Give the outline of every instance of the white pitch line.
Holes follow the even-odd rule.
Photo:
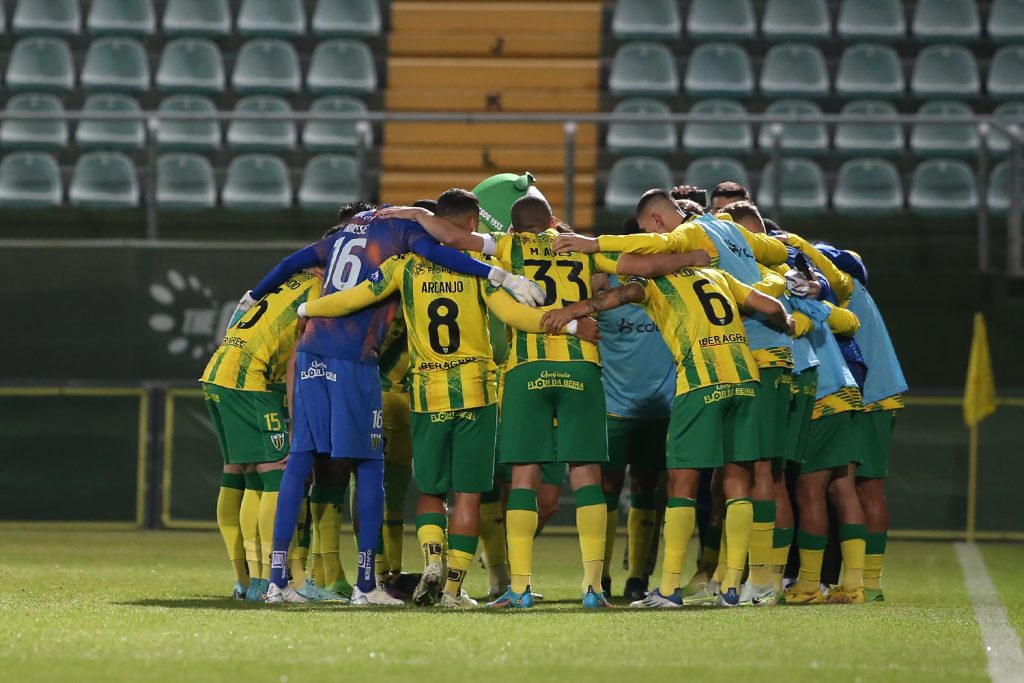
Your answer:
[[[988,661],[988,673],[992,683],[1024,683],[1024,655],[1017,632],[1009,623],[1007,612],[998,595],[977,546],[972,543],[956,543],[956,549],[976,621],[979,625]]]

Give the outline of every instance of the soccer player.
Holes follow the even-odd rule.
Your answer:
[[[724,206],[740,201],[749,201],[751,198],[748,190],[739,183],[731,181],[725,181],[718,184],[710,193],[711,211],[717,214],[725,212]]]

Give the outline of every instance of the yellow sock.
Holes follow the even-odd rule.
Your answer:
[[[326,503],[320,517],[318,528],[320,545],[321,562],[323,567],[323,574],[324,586],[330,586],[340,578],[341,569],[340,552],[340,537],[341,525],[340,506],[332,503]]]
[[[480,503],[480,518],[479,535],[485,567],[489,568],[508,564],[506,543],[505,520],[502,512],[500,500]]]
[[[717,560],[711,579],[720,583],[723,582],[727,571],[728,543],[727,527],[723,524],[721,528],[721,538],[719,546],[719,552]]]
[[[517,593],[524,593],[529,586],[531,578],[532,568],[533,541],[538,527],[537,498],[536,492],[530,489],[512,489],[509,496],[506,518],[508,555],[511,577],[511,589]]]
[[[661,579],[658,589],[663,596],[671,596],[680,586],[685,560],[686,548],[696,523],[695,508],[695,500],[687,498],[669,498],[665,514],[664,543],[664,553]]]
[[[311,559],[308,570],[314,582],[320,586],[325,586],[321,541],[321,535],[319,527],[326,504],[321,502],[316,502],[316,484],[310,491],[310,514],[312,519],[310,555]]]
[[[383,541],[383,558],[378,558],[383,570],[390,573],[397,573],[401,571],[403,562],[403,539],[405,526],[404,510],[385,510],[384,514],[382,531]]]
[[[752,502],[753,518],[750,537],[749,556],[749,563],[750,567],[749,580],[754,586],[766,586],[770,584],[772,579],[772,552],[775,522],[776,506],[775,501],[762,501],[756,500]]]
[[[417,538],[424,556],[424,566],[434,562],[441,562],[445,552],[445,531],[447,524],[447,519],[445,515],[440,513],[422,513],[417,515],[415,521]]]
[[[785,568],[788,563],[789,554],[793,539],[794,531],[792,528],[780,528],[776,527],[773,537],[772,560],[772,575],[773,585],[777,594],[781,594]]]
[[[645,496],[633,495],[631,499],[631,505],[627,519],[628,549],[628,577],[633,578],[643,578],[646,573],[645,569],[649,552],[654,539],[656,513],[653,500]]]
[[[607,502],[607,516],[605,538],[605,550],[603,564],[602,577],[610,577],[610,567],[613,559],[615,540],[619,522],[618,495],[606,496]]]
[[[475,556],[478,542],[477,537],[454,534],[449,534],[449,548],[447,556],[448,571],[444,591],[453,596],[458,596],[461,592],[463,583]]]
[[[853,591],[864,587],[865,559],[866,537],[867,533],[864,525],[850,524],[841,524],[839,531],[839,535],[843,567],[842,589],[846,591]]]
[[[864,573],[863,580],[865,589],[874,590],[881,590],[881,582],[884,560],[884,555],[887,543],[887,532],[875,533],[868,532],[866,536]]]
[[[726,554],[726,562],[727,568],[722,584],[723,592],[731,588],[739,589],[747,560],[753,521],[753,507],[750,498],[728,499],[726,505],[725,527],[727,531],[728,544]]]
[[[283,474],[283,470],[273,470],[260,474],[263,487],[263,493],[260,498],[259,515],[259,532],[261,538],[268,539],[267,543],[261,545],[260,549],[262,569],[261,576],[269,577],[273,534],[280,484]]]
[[[819,590],[824,551],[827,544],[827,537],[807,533],[803,531],[797,531],[797,543],[799,548],[800,566],[796,590],[803,593],[812,593]]]
[[[248,585],[249,579],[246,567],[246,555],[242,537],[239,518],[241,503],[244,495],[245,483],[244,476],[240,474],[233,474],[223,473],[221,479],[221,484],[217,502],[217,523],[235,574],[236,581],[244,586]]]
[[[239,514],[239,521],[248,571],[251,578],[261,578],[261,537],[259,533],[259,512],[262,489],[255,489],[251,484],[259,484],[259,475],[252,472],[253,478],[246,474],[247,486],[242,499]]]
[[[594,484],[581,487],[574,492],[576,507],[576,520],[583,565],[583,575],[582,589],[584,593],[591,587],[596,591],[600,592],[604,561],[608,512],[606,499],[599,485]]]

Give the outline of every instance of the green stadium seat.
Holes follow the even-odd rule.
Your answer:
[[[74,168],[68,194],[69,203],[73,206],[90,209],[111,208],[131,208],[139,206],[139,184],[135,166],[129,158],[120,152],[91,152],[80,156]]]
[[[796,44],[775,45],[768,51],[761,71],[760,88],[763,95],[770,98],[789,97],[820,98],[828,96],[830,89],[828,72],[824,58],[820,50],[812,46]]]
[[[105,120],[82,120],[77,126],[75,137],[76,142],[81,149],[127,150],[140,149],[144,146],[146,140],[145,127],[142,120],[130,121],[109,119]],[[105,94],[90,96],[83,105],[82,112],[96,114],[106,113],[127,114],[141,114],[141,108],[135,99],[126,95]]]
[[[163,14],[162,32],[171,37],[206,37],[210,38],[226,36],[231,33],[232,23],[227,0],[168,0]]]
[[[622,40],[651,39],[674,39],[680,37],[682,28],[679,3],[674,0],[616,0],[612,21],[612,32],[615,38]]]
[[[710,43],[697,47],[691,54],[687,64],[684,83],[688,95],[692,98],[721,97],[742,98],[752,96],[754,89],[754,79],[749,56],[743,48],[737,45],[725,43]]]
[[[216,94],[224,92],[225,82],[224,66],[220,51],[212,41],[205,39],[180,38],[169,42],[163,50],[156,75],[156,85],[160,91],[172,93]]]
[[[291,208],[292,203],[292,188],[288,170],[283,161],[276,156],[264,154],[250,154],[237,157],[229,165],[221,197],[223,206],[229,209],[241,211],[280,210]]]
[[[874,158],[849,160],[840,167],[833,196],[833,207],[839,212],[845,214],[890,214],[903,209],[903,193],[899,174],[894,164],[886,160]]]
[[[677,135],[675,125],[671,123],[620,123],[609,124],[606,142],[607,149],[614,154],[622,155],[629,154],[645,154],[662,156],[674,153],[677,145]],[[670,109],[668,105],[660,101],[645,99],[631,99],[619,103],[613,112],[617,114],[670,114]]]
[[[20,152],[7,155],[0,162],[0,206],[14,208],[46,208],[60,206],[62,202],[63,186],[59,167],[55,159],[49,154],[34,152]]]
[[[217,195],[214,172],[209,160],[198,154],[179,153],[163,155],[157,160],[156,199],[159,209],[183,211],[210,209],[216,207]]]
[[[893,99],[904,95],[906,85],[902,64],[895,50],[889,46],[874,44],[858,44],[848,48],[843,52],[838,69],[835,84],[837,94],[844,99],[851,99],[865,97]]]
[[[972,157],[977,153],[979,145],[979,134],[975,124],[941,124],[919,123],[914,125],[910,139],[910,148],[913,153],[922,157]],[[932,101],[922,106],[918,111],[918,115],[934,119],[972,117],[974,113],[970,106],[961,102],[947,101]]]
[[[0,33],[6,32],[7,28],[7,14],[6,5],[0,1]]]
[[[684,178],[684,184],[710,190],[721,182],[730,181],[736,182],[746,187],[749,186],[749,177],[745,168],[740,162],[734,159],[722,157],[709,157],[693,161],[686,170]]]
[[[220,124],[211,118],[207,120],[162,120],[156,133],[157,144],[162,148],[184,151],[215,151],[221,147],[221,133]],[[197,114],[212,114],[216,112],[216,108],[212,101],[205,97],[189,95],[175,95],[165,99],[160,103],[159,112],[167,112]]]
[[[621,46],[616,52],[611,69],[609,80],[609,90],[617,97],[649,96],[662,97],[675,96],[679,90],[679,80],[675,59],[669,49],[656,43],[636,42]]]
[[[24,35],[74,36],[80,32],[81,22],[78,0],[19,0],[12,19],[12,29],[14,33]]]
[[[20,120],[7,119],[0,123],[0,144],[7,149],[56,150],[67,145],[69,136],[67,122],[24,119]],[[64,107],[60,99],[53,95],[28,93],[14,96],[7,102],[6,111],[10,113],[18,112],[31,115],[37,112],[64,112]]]
[[[1024,97],[1024,45],[1001,47],[993,57],[989,69],[987,81],[988,94],[995,99],[1019,99]]]
[[[338,206],[359,199],[361,195],[360,168],[358,161],[352,156],[329,154],[313,157],[305,166],[301,185],[298,194],[298,203],[303,209],[321,211],[336,211]]]
[[[302,142],[305,149],[312,152],[324,152],[351,151],[361,147],[366,147],[372,144],[372,135],[369,128],[352,121],[311,121],[305,124],[302,134]],[[330,113],[367,112],[366,104],[354,98],[343,96],[331,96],[315,100],[310,108],[310,113]]]
[[[834,141],[834,147],[840,154],[855,156],[867,155],[878,156],[897,156],[903,153],[905,148],[905,138],[902,126],[897,123],[859,123],[843,121],[836,126]],[[891,103],[874,100],[858,100],[846,104],[840,112],[840,117],[849,118],[866,116],[887,118],[897,116],[897,110]]]
[[[86,23],[89,32],[95,36],[113,35],[132,36],[141,36],[153,34],[156,29],[156,16],[152,0],[93,0],[89,12]]]
[[[933,159],[922,162],[914,171],[908,196],[908,204],[911,211],[922,216],[935,217],[967,216],[977,211],[979,201],[975,173],[965,162],[957,160]]]
[[[805,159],[782,159],[780,172],[781,180],[779,188],[779,205],[782,210],[801,212],[820,212],[826,209],[828,201],[824,172],[816,162]],[[768,163],[762,173],[757,195],[758,205],[764,210],[770,211],[775,208],[774,186],[777,181],[773,163]]]
[[[228,125],[227,142],[229,148],[236,151],[288,151],[295,148],[297,136],[295,123],[291,121],[257,120],[235,120]],[[261,114],[292,114],[292,109],[289,103],[281,97],[257,95],[244,98],[238,101],[234,109],[234,113]]]
[[[239,93],[294,94],[301,90],[302,79],[298,53],[292,45],[284,40],[272,39],[251,40],[244,44],[238,53],[232,78],[233,89]]]
[[[822,123],[782,123],[779,143],[782,150],[788,155],[810,156],[823,154],[828,150],[829,138],[826,126]],[[796,117],[813,117],[822,113],[820,108],[816,103],[802,100],[781,100],[772,103],[766,110],[766,114]],[[773,148],[772,124],[765,124],[760,127],[759,144],[762,150],[769,151]]]
[[[365,38],[379,36],[382,32],[382,21],[378,0],[318,0],[311,23],[313,33],[319,37],[352,37]]]
[[[1015,43],[1024,42],[1024,0],[994,0],[989,13],[987,28],[988,37],[993,41],[999,43]]]
[[[976,0],[917,0],[912,25],[912,37],[919,42],[927,43],[974,42],[981,38],[981,23]]]
[[[750,153],[753,146],[753,137],[750,124],[743,122],[729,122],[727,117],[747,114],[746,109],[739,103],[729,100],[706,100],[695,104],[690,110],[690,114],[717,117],[721,116],[722,120],[712,123],[691,123],[686,126],[683,133],[683,146],[687,154],[694,156],[707,156],[719,154],[734,154],[738,155]]]
[[[839,13],[836,28],[839,37],[847,41],[895,42],[906,38],[907,27],[902,0],[843,0]]]
[[[660,159],[649,157],[629,157],[615,162],[611,169],[605,194],[605,207],[610,211],[622,213],[633,212],[642,194],[652,188],[670,189],[673,185],[671,170],[666,162]]]
[[[1004,124],[1016,124],[1019,130],[1024,131],[1024,102],[1013,102],[999,105],[993,112],[993,118]],[[989,152],[998,156],[1006,156],[1009,152],[1010,145],[1009,140],[1005,135],[993,129],[987,137],[987,144]]]
[[[752,40],[756,33],[756,18],[751,0],[692,0],[686,22],[688,37],[696,41],[711,40],[726,40],[738,42]]]
[[[1009,212],[1011,201],[1011,170],[1009,161],[1003,161],[996,165],[989,176],[987,196],[988,208],[996,214],[1003,215]],[[1018,181],[1024,191],[1024,173]]]
[[[242,0],[236,24],[237,31],[240,35],[290,38],[303,36],[306,31],[306,19],[303,3],[298,0]]]
[[[322,42],[314,50],[306,81],[306,87],[312,94],[372,94],[377,88],[377,79],[376,66],[371,52],[367,46],[361,42],[353,40],[335,40]]]
[[[5,83],[8,90],[17,91],[67,91],[74,88],[75,78],[70,50],[66,42],[60,39],[41,37],[20,39],[13,47],[7,67]]]
[[[80,77],[80,84],[84,89],[135,93],[148,91],[150,87],[150,74],[147,54],[141,43],[131,38],[110,37],[98,39],[90,43]]]
[[[947,98],[973,98],[980,94],[981,84],[976,61],[972,53],[965,47],[953,45],[938,45],[925,48],[918,54],[911,79],[911,91],[914,96],[924,99]]]
[[[762,35],[770,42],[794,41],[823,41],[831,38],[831,22],[825,0],[768,0],[762,20]]]

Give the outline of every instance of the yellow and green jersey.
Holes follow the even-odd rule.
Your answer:
[[[270,385],[284,382],[290,357],[298,340],[298,321],[297,310],[299,305],[318,298],[322,283],[321,278],[304,271],[293,276],[280,286],[257,302],[228,332],[208,363],[200,381],[227,388],[251,391],[266,391]]]
[[[905,403],[901,394],[897,394],[869,404],[865,404],[862,409],[867,412],[894,410],[898,410],[905,407]]]
[[[760,379],[756,363],[750,351],[737,303],[743,303],[753,290],[730,275],[715,269],[685,269],[676,273],[646,281],[639,279],[635,280],[645,285],[644,308],[660,329],[677,365],[676,396],[682,395],[699,388],[720,384],[731,384]]]
[[[409,359],[407,340],[407,329],[404,318],[399,316],[392,321],[380,349],[379,356],[379,367],[382,391],[390,393],[406,393],[408,389]]]
[[[838,391],[824,396],[815,402],[812,414],[812,419],[817,419],[824,416],[845,412],[863,410],[861,392],[856,386],[844,387]]]

